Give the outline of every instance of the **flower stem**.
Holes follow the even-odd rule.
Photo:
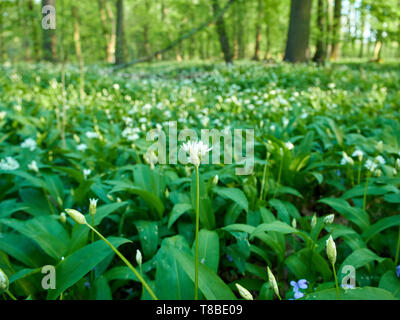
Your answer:
[[[8,290],[6,290],[6,292],[12,300],[17,300],[17,298]]]
[[[361,179],[361,170],[362,166],[360,161],[358,169],[358,174],[357,183],[359,186]]]
[[[195,242],[195,300],[198,300],[198,274],[199,254],[199,242],[198,238],[199,228],[199,166],[196,166],[196,186],[197,184],[196,191],[196,221]]]
[[[334,264],[332,264],[333,272],[334,275],[336,288],[338,300],[340,300],[340,294],[338,281],[335,268]]]
[[[363,209],[365,212],[366,208],[367,192],[368,185],[370,177],[370,171],[367,175],[366,179],[365,188],[363,202]]]
[[[399,261],[400,245],[400,228],[399,226],[398,236],[397,247],[395,259],[395,266],[397,266]]]
[[[87,226],[92,230],[109,246],[133,272],[140,281],[145,288],[153,299],[154,300],[158,300],[156,296],[145,280],[143,278],[131,264],[107,239],[99,232],[93,227],[90,225],[86,223]]]
[[[90,282],[92,286],[94,282],[94,271],[92,268],[90,275],[90,280],[91,280]],[[91,243],[94,243],[94,232],[92,229],[91,234]],[[92,219],[92,225],[93,229],[95,227],[94,216],[95,215],[91,215]]]
[[[283,155],[282,153],[280,164],[278,176],[277,186],[276,186],[274,194],[273,199],[275,199],[278,188],[280,184],[281,177],[283,164]]]

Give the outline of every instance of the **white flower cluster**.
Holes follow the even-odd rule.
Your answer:
[[[386,162],[384,158],[381,156],[379,155],[373,159],[369,159],[366,161],[365,166],[369,171],[374,172],[375,172],[379,165],[384,165]]]
[[[123,130],[122,135],[125,138],[129,141],[134,141],[140,138],[139,134],[140,130],[139,128],[134,128],[128,127]]]
[[[0,163],[0,170],[10,171],[17,170],[20,166],[18,162],[14,158],[10,157],[6,157],[6,158],[1,160]]]
[[[208,145],[204,144],[203,141],[190,141],[186,143],[184,143],[181,147],[181,149],[188,154],[189,154],[189,163],[191,163],[196,166],[199,166],[202,158],[213,148],[208,148]]]
[[[87,133],[86,131],[86,136],[90,139],[98,138],[99,137],[98,133],[89,131]]]
[[[36,141],[31,138],[29,138],[25,140],[21,145],[22,148],[25,148],[31,150],[29,151],[34,151],[36,149],[37,145]]]

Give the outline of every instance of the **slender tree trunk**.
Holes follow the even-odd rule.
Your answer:
[[[327,0],[327,13],[326,11],[327,26],[326,47],[326,57],[330,57],[331,56],[332,48],[333,28],[333,1],[335,0]]]
[[[309,57],[309,52],[308,45],[309,41],[310,25],[311,8],[312,0],[292,0],[291,3],[289,28],[287,41],[284,60],[290,62],[296,63],[297,62],[306,62]]]
[[[216,24],[217,31],[219,38],[220,45],[223,53],[225,62],[228,63],[232,63],[233,56],[230,48],[228,36],[226,31],[225,24],[223,16],[221,16],[217,19]],[[218,0],[212,0],[212,4],[214,15],[218,15],[221,10],[218,3]]]
[[[257,11],[257,20],[256,29],[255,42],[255,46],[253,60],[258,61],[260,60],[260,55],[261,37],[262,17],[263,5],[262,0],[258,0]]]
[[[76,5],[72,5],[72,14],[74,21],[74,28],[73,35],[75,47],[75,50],[80,70],[80,98],[82,102],[84,98],[84,62],[81,45],[80,36],[80,27],[78,9]]]
[[[143,35],[144,47],[144,51],[145,55],[149,55],[151,52],[149,41],[149,25],[147,21],[145,21],[145,22],[143,25]],[[150,9],[150,2],[146,0],[144,3],[146,12],[148,13]]]
[[[361,2],[360,11],[361,9],[361,15],[360,20],[361,18],[360,35],[360,45],[359,58],[363,58],[364,50],[364,41],[365,23],[366,16],[365,13],[365,7],[363,2]]]
[[[381,60],[382,44],[383,46],[382,39],[382,32],[380,29],[377,33],[376,40],[374,48],[374,53],[373,60],[378,62],[379,61]]]
[[[271,59],[271,42],[270,27],[269,22],[267,22],[266,27],[266,45],[265,60],[267,60],[267,61]]]
[[[334,11],[333,35],[332,42],[332,48],[331,57],[330,55],[331,60],[336,60],[339,58],[340,50],[341,25],[341,18],[342,0],[335,0]]]
[[[313,61],[319,63],[324,63],[326,58],[326,52],[325,31],[325,11],[324,0],[318,0],[317,7],[318,5],[317,12],[317,16],[318,36],[316,46],[316,51],[314,57],[313,56]]]
[[[237,17],[238,19],[237,24],[238,30],[237,34],[238,52],[238,59],[244,59],[245,55],[244,35],[244,31],[243,22],[245,17],[245,13],[243,9],[243,4],[239,1],[236,5],[238,9],[238,13]]]
[[[103,34],[105,42],[105,49],[107,62],[111,64],[115,63],[115,53],[116,31],[114,15],[110,6],[110,4],[108,1],[105,6],[104,0],[98,0],[99,9],[102,29]],[[110,33],[108,26],[108,22],[111,26],[111,31]]]
[[[56,37],[55,30],[53,29],[44,29],[43,27],[43,41],[42,45],[43,49],[43,59],[47,61],[53,62],[57,61],[58,57],[57,58],[56,41]],[[42,0],[42,7],[49,5],[55,7],[57,1],[53,0]],[[46,14],[42,15],[45,16]]]
[[[6,54],[5,50],[4,41],[3,28],[4,30],[3,23],[4,23],[3,16],[3,10],[4,4],[2,0],[0,0],[0,63],[5,61],[6,59]]]
[[[37,26],[38,22],[36,17],[34,5],[33,0],[28,0],[27,4],[28,6],[28,10],[30,19],[31,37],[32,37],[33,57],[34,60],[39,61],[40,59],[40,46],[38,38]]]
[[[124,63],[124,17],[123,4],[123,0],[117,0],[117,16],[116,37],[116,65],[119,65]]]

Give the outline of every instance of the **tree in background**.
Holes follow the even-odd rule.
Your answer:
[[[326,58],[326,39],[325,41],[326,35],[326,9],[326,1],[324,0],[318,0],[317,5],[317,30],[318,28],[317,37],[316,50],[315,54],[313,58],[313,61],[319,63],[324,63]]]
[[[105,49],[107,62],[111,64],[115,63],[115,53],[116,31],[116,25],[113,12],[108,1],[106,4],[104,0],[98,0],[99,13],[100,13],[101,26],[104,38],[105,44]]]
[[[116,65],[118,65],[123,64],[125,60],[124,59],[124,5],[123,0],[117,0],[117,10],[116,31],[116,62],[115,60]]]
[[[309,56],[309,52],[308,48],[310,29],[311,8],[312,0],[292,0],[291,3],[290,15],[289,28],[286,48],[284,60],[290,62],[296,63],[297,62],[304,62],[308,60]]]
[[[57,44],[55,30],[51,28],[48,29],[42,28],[43,32],[42,31],[43,37],[42,44],[43,58],[44,60],[52,62],[56,62],[58,58],[57,55],[56,42]],[[42,0],[42,7],[46,6],[47,5],[53,6],[55,9],[56,5],[56,1],[54,0]],[[47,14],[45,13],[42,15],[44,16]]]
[[[333,25],[332,34],[332,47],[330,57],[331,60],[337,60],[339,56],[340,48],[341,25],[341,16],[342,4],[342,0],[335,0],[334,5]]]
[[[231,63],[233,61],[233,57],[230,46],[229,41],[229,39],[226,31],[225,24],[223,16],[220,16],[217,20],[215,24],[216,26],[220,44],[222,52],[223,52],[225,62],[227,63]],[[212,0],[212,4],[214,15],[217,16],[221,10],[218,3],[218,0]]]

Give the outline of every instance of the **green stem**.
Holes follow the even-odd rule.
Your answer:
[[[368,172],[365,185],[365,188],[363,200],[363,209],[365,212],[366,208],[367,192],[368,185],[370,177],[370,172]]]
[[[279,186],[280,184],[282,170],[283,164],[283,154],[281,157],[279,172],[278,175],[277,188],[276,186],[274,194],[273,198],[274,200]]]
[[[357,183],[359,186],[361,179],[361,170],[362,166],[360,161],[358,169],[358,177],[357,180],[358,178],[357,182],[359,183]]]
[[[197,184],[196,193],[196,218],[195,245],[195,300],[198,300],[198,274],[199,254],[199,242],[198,238],[199,228],[199,166],[196,166],[196,186]]]
[[[17,298],[8,290],[6,290],[6,292],[12,300],[17,300]]]
[[[395,261],[395,266],[397,266],[399,261],[400,245],[400,228],[399,226],[398,237],[397,248],[396,252]]]
[[[152,290],[147,283],[137,271],[125,257],[100,233],[94,228],[90,225],[86,223],[87,226],[92,230],[109,246],[133,272],[140,281],[142,284],[146,289],[150,295],[154,300],[158,300],[156,296]]]
[[[340,294],[338,281],[335,268],[334,264],[332,264],[333,271],[334,275],[336,288],[338,300],[340,300]]]
[[[90,275],[90,280],[91,280],[90,282],[92,286],[94,283],[94,271],[92,268]],[[91,234],[91,243],[94,243],[94,232],[92,229]],[[92,219],[92,226],[94,229],[95,225],[94,215],[91,215]]]

